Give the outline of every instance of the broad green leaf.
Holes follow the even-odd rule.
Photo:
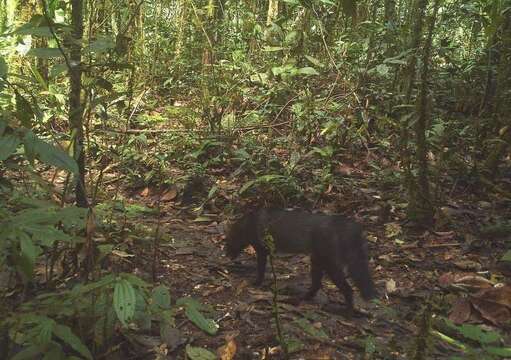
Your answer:
[[[219,328],[218,324],[213,320],[205,318],[199,311],[196,307],[192,306],[186,306],[185,313],[189,320],[193,322],[196,326],[210,335],[215,335]]]
[[[124,326],[127,326],[128,322],[132,319],[135,312],[136,298],[135,291],[131,283],[125,279],[121,279],[116,282],[114,289],[114,293],[113,300],[114,308],[119,319]]]
[[[119,276],[124,279],[125,279],[133,285],[138,287],[141,288],[148,287],[149,285],[148,283],[143,280],[139,277],[135,275],[128,273],[123,273]]]
[[[53,58],[62,57],[62,52],[57,48],[32,48],[27,52],[27,56],[32,56],[43,59],[48,59]]]
[[[182,297],[184,298],[180,298],[176,301],[176,305],[179,306],[189,306],[194,307],[198,309],[203,309],[204,307],[204,305],[195,299],[191,297]]]
[[[65,64],[57,64],[53,66],[52,66],[49,73],[50,78],[55,78],[60,75],[66,73],[68,69],[68,66]]]
[[[31,235],[33,239],[38,241],[43,246],[50,247],[56,242],[67,242],[72,243],[75,238],[54,227],[53,225],[31,225],[23,227],[23,230],[27,232]]]
[[[47,345],[49,344],[51,340],[54,327],[56,324],[54,320],[49,318],[45,318],[41,320],[41,321],[38,325],[37,330],[38,328],[39,332],[37,335],[37,343],[41,345]]]
[[[54,209],[46,208],[39,208],[35,209],[28,209],[20,211],[13,217],[11,221],[13,225],[21,227],[21,228],[28,225],[47,225],[54,224],[58,223],[59,219],[57,213]]]
[[[319,60],[313,57],[308,55],[304,55],[304,57],[310,61],[313,65],[320,67],[324,66],[323,65]]]
[[[88,45],[88,50],[95,53],[99,54],[115,48],[115,42],[113,39],[109,38],[100,38],[90,43],[89,47]]]
[[[111,285],[114,281],[115,279],[114,275],[110,274],[105,276],[99,280],[95,282],[87,284],[78,288],[78,292],[83,294],[96,289],[107,286]],[[75,291],[74,288],[73,291]]]
[[[18,146],[21,142],[21,141],[18,137],[11,135],[8,135],[0,137],[0,161],[4,161],[6,159],[12,154],[13,154]]]
[[[489,354],[493,355],[506,358],[510,358],[511,356],[511,347],[486,347],[484,348]]]
[[[171,299],[169,291],[167,287],[163,285],[154,288],[152,292],[152,304],[153,304],[162,309],[170,309],[171,305]]]
[[[444,319],[444,321],[448,327],[456,330],[466,338],[477,342],[484,345],[488,345],[493,343],[497,343],[503,339],[500,334],[494,331],[486,331],[479,326],[470,324],[465,324],[458,326],[448,319]]]
[[[303,75],[319,75],[319,71],[318,73],[314,68],[310,67],[304,67],[297,70],[297,73]]]
[[[195,347],[188,345],[186,347],[186,355],[192,360],[216,360],[217,358],[216,354],[206,349],[198,347]]]
[[[21,236],[19,240],[20,240],[20,244],[21,254],[27,258],[30,262],[32,266],[35,264],[35,261],[39,253],[40,253],[38,247],[34,245],[33,241],[32,240],[29,236]]]
[[[64,169],[76,174],[78,173],[78,167],[75,160],[65,152],[37,138],[32,132],[28,132],[24,139],[25,148],[28,154],[26,155],[30,158],[32,156],[36,156],[44,163],[55,166],[58,168]]]
[[[56,324],[53,330],[54,334],[59,338],[65,343],[67,344],[81,355],[88,359],[93,359],[92,355],[89,350],[76,335],[74,335],[71,329],[67,326]]]
[[[16,266],[16,269],[22,278],[23,281],[26,282],[32,279],[33,275],[34,264],[29,259],[27,256],[14,256],[13,259]],[[23,236],[29,237],[25,233]]]

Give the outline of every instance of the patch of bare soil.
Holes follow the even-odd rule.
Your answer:
[[[372,223],[373,217],[354,214],[361,222],[365,219],[370,248],[371,268],[380,296],[376,302],[365,303],[356,292],[356,315],[350,318],[345,315],[343,296],[329,280],[323,280],[323,288],[313,301],[299,301],[300,296],[310,284],[308,256],[278,256],[275,260],[275,268],[278,281],[278,307],[284,335],[294,352],[290,355],[290,359],[347,359],[372,358],[406,359],[421,340],[420,326],[425,310],[433,307],[435,313],[442,313],[447,316],[460,297],[461,287],[454,293],[450,287],[459,279],[468,276],[484,278],[476,274],[492,264],[490,256],[471,253],[453,232],[434,233],[429,231],[414,234],[403,229],[399,221],[383,223]],[[210,306],[211,311],[206,315],[218,323],[220,331],[214,336],[209,336],[193,325],[182,313],[178,313],[179,343],[208,348],[227,359],[278,359],[283,357],[277,338],[270,275],[267,270],[267,279],[261,288],[254,286],[255,274],[255,253],[249,249],[237,261],[231,261],[223,253],[223,242],[225,225],[221,216],[212,215],[195,218],[169,206],[161,212],[166,216],[161,221],[165,241],[160,243],[158,281],[169,286],[173,297],[191,296]],[[455,347],[444,345],[428,350],[432,358],[446,358],[454,354]],[[474,302],[460,315],[477,323],[488,306],[483,304],[478,311],[469,312],[475,307]],[[184,346],[177,346],[169,358],[183,358]],[[481,285],[474,285],[472,295],[479,291]]]

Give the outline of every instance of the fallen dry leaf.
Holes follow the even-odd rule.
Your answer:
[[[472,310],[471,303],[469,299],[465,298],[459,298],[454,305],[449,315],[449,319],[458,325],[463,323],[467,321],[470,317]]]
[[[386,281],[385,286],[387,294],[391,294],[395,292],[396,290],[396,282],[392,279],[390,279]]]
[[[507,285],[497,286],[491,288],[487,288],[482,290],[473,296],[477,298],[483,299],[487,301],[496,303],[511,309],[511,286]]]
[[[235,341],[234,340],[234,336],[226,336],[226,344],[217,349],[217,353],[218,357],[222,360],[230,360],[234,359],[235,356],[237,351],[237,346]]]
[[[482,299],[476,298],[472,298],[471,302],[473,306],[480,314],[483,318],[489,321],[493,324],[497,326],[509,322],[511,319],[511,314],[508,308],[500,304]]]
[[[145,197],[149,196],[151,191],[150,191],[149,187],[144,188],[140,193],[140,196]]]
[[[177,187],[175,185],[164,191],[161,197],[161,201],[169,201],[173,200],[177,197],[178,191]]]
[[[475,271],[480,271],[482,267],[481,264],[471,260],[465,259],[466,260],[461,260],[454,262],[455,265],[462,270]]]

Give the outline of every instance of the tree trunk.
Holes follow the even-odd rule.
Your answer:
[[[413,21],[412,27],[412,32],[410,35],[409,48],[412,52],[409,57],[407,65],[404,71],[404,79],[402,85],[401,93],[403,97],[403,105],[407,106],[411,104],[412,96],[415,83],[417,59],[417,54],[422,38],[423,19],[427,6],[428,0],[415,0],[413,9],[411,9],[412,16],[410,16],[410,21]],[[400,155],[404,174],[405,186],[408,192],[408,215],[412,218],[416,218],[415,210],[417,206],[418,201],[417,197],[418,193],[417,185],[414,180],[412,169],[412,158],[409,141],[410,137],[410,121],[414,113],[400,113],[401,121]]]
[[[70,64],[69,75],[70,81],[69,104],[69,119],[74,141],[73,142],[73,153],[74,157],[77,162],[79,172],[76,181],[76,202],[79,207],[88,207],[88,203],[85,186],[85,160],[84,141],[83,118],[83,107],[81,97],[81,76],[82,72],[81,65],[81,59],[83,28],[83,5],[82,0],[71,0],[71,20],[73,40],[70,45]]]
[[[431,116],[430,107],[428,103],[429,95],[428,83],[429,81],[429,68],[433,33],[438,9],[439,0],[435,0],[433,13],[430,19],[427,38],[424,44],[422,59],[422,64],[420,84],[417,105],[417,119],[415,123],[416,151],[415,167],[417,170],[416,185],[413,187],[417,190],[415,196],[415,208],[410,208],[409,211],[415,214],[417,221],[426,224],[430,224],[433,218],[434,210],[430,193],[429,179],[427,158],[428,146],[426,138],[426,131],[429,126]]]
[[[269,0],[268,4],[268,8],[266,24],[268,27],[273,21],[273,20],[277,18],[279,14],[279,4],[278,0]]]

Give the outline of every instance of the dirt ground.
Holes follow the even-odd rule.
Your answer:
[[[370,265],[380,298],[370,303],[365,302],[355,293],[356,315],[350,318],[345,313],[343,296],[327,278],[323,279],[323,288],[313,301],[298,301],[299,296],[310,284],[308,256],[279,256],[274,260],[278,286],[279,317],[285,339],[290,343],[291,359],[408,359],[415,348],[423,346],[429,350],[426,358],[437,359],[446,358],[459,353],[454,345],[431,338],[425,339],[420,329],[429,313],[453,318],[459,323],[477,323],[492,329],[509,330],[501,319],[492,318],[490,305],[485,313],[484,306],[474,311],[478,293],[489,287],[481,285],[485,278],[494,279],[496,253],[503,249],[497,244],[490,249],[481,239],[472,239],[471,246],[467,245],[466,229],[474,219],[483,216],[483,209],[475,207],[468,211],[472,218],[459,219],[463,211],[449,215],[448,231],[409,230],[397,211],[384,219],[367,211],[345,213],[365,225],[370,248]],[[205,213],[198,217],[175,206],[170,202],[162,206],[160,223],[162,232],[159,257],[158,281],[169,286],[173,299],[189,295],[210,306],[205,315],[219,324],[219,332],[213,336],[208,335],[192,324],[181,311],[177,315],[177,327],[179,331],[166,341],[170,349],[168,358],[184,359],[184,344],[207,348],[218,354],[230,352],[226,359],[283,359],[282,349],[278,345],[273,307],[272,274],[268,268],[265,283],[260,288],[252,284],[255,279],[255,254],[250,248],[235,261],[228,260],[223,251],[224,232],[227,225],[222,215]],[[148,217],[140,220],[150,226],[155,226],[155,218]],[[467,307],[458,304],[468,297],[474,301]],[[139,197],[133,201],[149,202]]]

